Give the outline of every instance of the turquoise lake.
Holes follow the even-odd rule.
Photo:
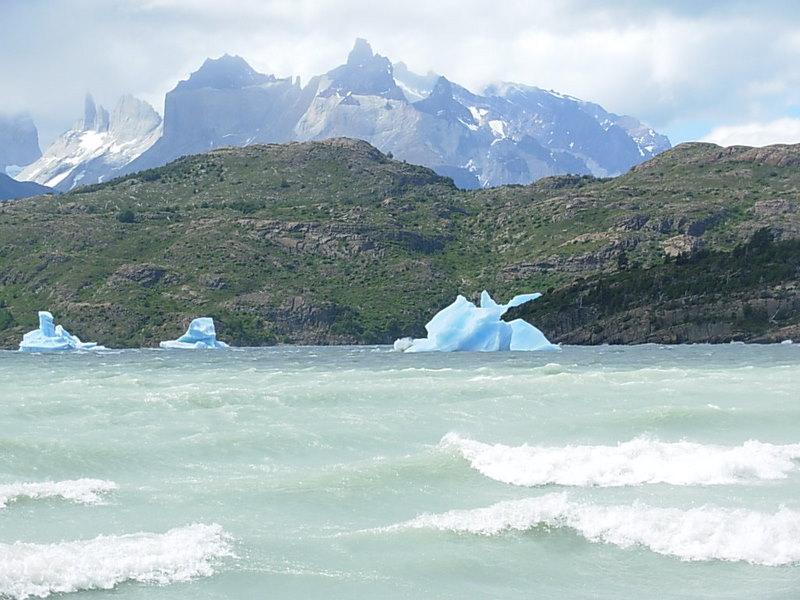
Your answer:
[[[795,599],[800,597],[800,344],[564,347],[560,352],[441,353],[403,354],[386,347],[288,347],[179,351],[147,349],[42,354],[0,351],[0,598],[129,599],[518,599]]]

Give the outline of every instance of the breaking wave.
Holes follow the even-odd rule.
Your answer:
[[[83,478],[83,479],[59,481],[0,484],[0,508],[4,508],[9,503],[22,498],[37,499],[60,497],[71,501],[88,504],[98,504],[104,502],[100,494],[117,489],[117,484],[111,481]]]
[[[777,445],[750,440],[739,446],[706,445],[685,441],[669,443],[643,437],[612,445],[571,445],[559,447],[490,445],[449,433],[441,441],[442,447],[455,447],[474,469],[493,480],[521,486],[536,486],[552,484],[570,486],[627,486],[658,483],[687,486],[733,484],[764,480],[784,479],[792,472],[797,470],[800,457],[800,444]]]
[[[110,589],[121,582],[130,581],[165,585],[170,583],[187,581],[193,578],[212,575],[214,560],[232,555],[228,537],[219,525],[194,524],[189,526],[172,529],[163,534],[143,533],[113,536],[100,536],[90,540],[43,544],[22,543],[0,544],[0,597],[22,600],[32,597],[44,598],[51,594],[96,589]]]
[[[607,543],[621,548],[642,547],[654,552],[688,561],[741,561],[764,566],[779,566],[800,563],[800,513],[781,507],[774,515],[751,510],[703,507],[686,510],[652,507],[637,503],[630,506],[607,506],[571,501],[565,493],[553,493],[541,497],[501,502],[488,507],[468,510],[455,510],[440,514],[425,514],[411,520],[372,531],[389,532],[413,529],[428,529],[489,536],[515,531],[568,528],[575,531],[589,541]]]

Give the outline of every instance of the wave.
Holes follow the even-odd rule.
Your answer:
[[[40,499],[46,498],[59,497],[76,502],[90,504],[99,504],[104,501],[99,494],[117,489],[117,484],[111,481],[85,478],[74,480],[18,483],[6,484],[0,484],[0,508],[6,507],[8,503],[15,501],[21,498]]]
[[[572,529],[591,542],[603,542],[622,548],[643,547],[659,554],[671,556],[688,561],[741,561],[764,566],[779,566],[800,563],[800,513],[781,507],[774,515],[751,510],[703,507],[686,510],[650,507],[637,502],[630,506],[604,506],[571,501],[565,493],[553,493],[541,497],[501,502],[488,507],[468,510],[455,510],[440,514],[425,514],[411,520],[372,531],[381,533],[413,529],[428,529],[491,536],[513,531],[529,531],[538,529]]]
[[[571,486],[599,486],[606,487],[664,483],[674,485],[717,485],[742,483],[754,481],[783,479],[798,468],[797,461],[800,457],[800,444],[777,445],[751,440],[739,446],[706,445],[685,441],[668,443],[642,436],[616,445],[571,445],[559,447],[490,445],[449,433],[442,438],[440,445],[445,448],[453,447],[480,473],[497,481],[522,486],[536,486],[552,484]]]
[[[114,536],[100,536],[91,540],[44,544],[22,543],[0,544],[0,597],[21,600],[31,597],[43,598],[51,594],[96,589],[110,589],[122,582],[131,581],[163,585],[213,575],[213,562],[221,557],[233,556],[227,536],[219,525],[195,524],[173,529],[162,534],[142,533]]]

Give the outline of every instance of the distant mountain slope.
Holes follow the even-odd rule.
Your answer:
[[[403,64],[395,66],[387,58],[374,53],[366,41],[358,39],[344,64],[311,79],[304,88],[298,80],[257,73],[241,57],[227,56],[209,60],[166,95],[162,130],[152,111],[141,102],[135,109],[129,97],[119,110],[129,116],[126,127],[115,128],[116,119],[87,101],[86,117],[45,152],[45,156],[25,170],[24,177],[62,190],[165,164],[181,156],[200,153],[223,146],[320,140],[335,137],[359,138],[402,160],[424,165],[454,179],[461,188],[489,187],[509,183],[526,184],[545,176],[568,173],[614,176],[670,147],[669,140],[633,118],[610,114],[598,105],[529,86],[507,83],[490,87],[478,95],[441,76],[412,74]]]
[[[55,191],[51,188],[32,182],[18,181],[3,173],[0,173],[0,201],[30,197],[45,194],[50,194]]]
[[[57,196],[3,202],[0,223],[0,347],[15,347],[24,332],[36,326],[36,309],[50,309],[65,326],[107,346],[152,346],[181,332],[194,316],[214,316],[220,338],[235,345],[349,343],[389,343],[399,336],[424,334],[423,324],[460,293],[473,300],[485,288],[497,299],[540,290],[544,297],[519,310],[554,341],[576,343],[777,341],[800,338],[800,146],[721,148],[711,144],[682,144],[613,179],[576,175],[543,178],[533,184],[464,191],[427,168],[394,160],[363,141],[339,138],[324,141],[223,148]]]

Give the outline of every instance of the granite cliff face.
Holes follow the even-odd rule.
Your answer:
[[[670,147],[668,139],[632,118],[611,114],[595,104],[524,85],[503,83],[476,94],[436,74],[419,76],[373,52],[367,41],[358,39],[344,64],[312,79],[303,87],[298,80],[257,73],[241,57],[229,56],[209,60],[166,95],[163,128],[159,127],[156,114],[142,105],[130,113],[124,130],[113,131],[119,120],[87,100],[86,117],[72,130],[66,133],[22,176],[63,190],[166,164],[181,156],[200,153],[223,146],[320,140],[335,137],[360,138],[401,160],[427,166],[451,178],[462,188],[488,187],[511,183],[524,184],[546,176],[566,173],[614,176]],[[126,98],[124,111],[130,109],[134,100]]]
[[[122,170],[128,173],[163,165],[181,156],[201,153],[221,146],[243,146],[253,143],[274,142],[279,143],[291,140],[292,125],[297,119],[302,90],[298,82],[257,73],[241,58],[227,55],[215,60],[206,60],[199,70],[180,83],[166,95],[163,134],[153,145]]]

